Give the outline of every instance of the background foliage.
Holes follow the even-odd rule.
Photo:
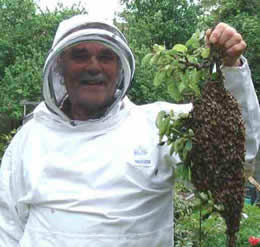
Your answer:
[[[43,63],[50,48],[57,28],[60,21],[77,13],[82,13],[86,11],[75,5],[70,9],[65,8],[61,5],[53,12],[42,12],[38,9],[33,0],[0,0],[0,28],[1,32],[0,41],[0,114],[8,116],[8,118],[18,120],[22,118],[23,110],[20,100],[39,101],[41,98],[42,74]]]
[[[174,236],[175,242],[174,247],[221,247],[226,246],[225,224],[222,218],[217,214],[213,214],[207,219],[201,221],[201,230],[200,227],[200,208],[198,199],[191,199],[189,200],[185,199],[192,191],[184,187],[182,183],[176,183],[175,190],[175,229]],[[243,212],[246,217],[242,217],[240,225],[240,230],[237,234],[237,246],[245,247],[249,246],[248,239],[251,236],[260,236],[260,208],[254,205],[244,204]],[[203,207],[202,209],[202,216],[203,214]],[[201,246],[200,243],[200,238],[201,240]]]
[[[159,44],[164,45],[168,48],[172,48],[175,43],[182,43],[189,39],[192,34],[196,30],[196,26],[199,20],[198,16],[202,14],[200,7],[187,0],[144,0],[138,0],[134,1],[126,0],[121,0],[122,3],[126,4],[126,10],[120,15],[126,23],[121,25],[121,28],[128,40],[131,48],[134,52],[136,60],[136,71],[133,86],[129,93],[130,98],[136,103],[140,104],[163,100],[172,101],[172,100],[167,91],[167,88],[163,85],[156,87],[152,83],[154,75],[154,68],[147,66],[141,67],[141,61],[144,56],[151,51],[154,44]]]
[[[225,22],[233,26],[242,34],[248,45],[245,55],[249,62],[252,72],[254,82],[258,96],[260,96],[260,0],[254,0],[250,1],[242,0],[206,0],[196,1],[195,5],[193,1],[183,0],[178,0],[174,1],[170,0],[138,0],[134,1],[128,0],[121,0],[121,2],[126,4],[126,9],[121,15],[127,24],[121,26],[129,41],[131,47],[136,55],[137,67],[133,88],[130,91],[130,98],[137,103],[147,103],[156,100],[163,100],[172,101],[165,87],[161,86],[156,88],[152,84],[154,73],[153,67],[140,67],[140,61],[144,55],[150,52],[153,44],[165,45],[168,49],[177,43],[185,43],[191,36],[197,28],[202,29],[213,26],[218,22]]]

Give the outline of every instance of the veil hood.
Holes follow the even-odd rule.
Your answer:
[[[114,102],[106,111],[103,117],[106,117],[119,103],[123,99],[131,85],[135,69],[135,62],[133,54],[128,45],[125,37],[119,29],[111,23],[103,20],[91,19],[86,15],[77,15],[60,23],[53,42],[52,46],[45,63],[43,73],[43,98],[48,109],[62,117],[64,119],[70,121],[69,117],[61,110],[61,106],[65,98],[68,97],[67,91],[64,84],[64,80],[61,74],[58,70],[58,66],[57,59],[65,49],[82,42],[98,42],[108,47],[114,51],[120,59],[121,67],[121,75],[116,94],[116,98]]]

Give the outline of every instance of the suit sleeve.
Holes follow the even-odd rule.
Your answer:
[[[224,74],[225,80],[225,86],[237,100],[241,106],[242,112],[243,117],[246,129],[246,160],[249,161],[254,159],[258,151],[260,140],[260,113],[259,104],[251,77],[251,73],[247,63],[246,59],[242,57],[243,65],[240,67],[223,67],[222,70]]]
[[[12,161],[12,144],[7,149],[3,158],[0,170],[0,247],[19,247],[19,241],[23,234],[23,225],[21,221],[17,212],[15,200],[14,196],[12,192],[14,183],[13,182],[13,169],[12,169],[14,165]]]

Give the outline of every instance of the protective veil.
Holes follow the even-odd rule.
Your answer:
[[[119,58],[121,67],[120,69],[120,73],[117,84],[117,89],[115,95],[115,100],[111,106],[106,111],[103,117],[106,117],[118,104],[118,102],[122,100],[131,85],[135,69],[135,62],[134,57],[130,49],[124,36],[117,27],[110,23],[95,20],[95,21],[89,20],[87,16],[82,15],[80,16],[76,16],[68,20],[61,23],[56,34],[51,50],[46,60],[44,68],[44,75],[43,94],[46,104],[49,109],[67,120],[69,120],[67,115],[61,110],[61,106],[67,96],[66,88],[64,84],[64,79],[60,71],[58,61],[61,54],[67,49],[83,43],[94,42],[100,43],[113,51]]]
[[[170,157],[168,147],[158,145],[158,131],[155,125],[155,120],[159,111],[174,109],[176,114],[191,110],[192,105],[177,105],[164,102],[158,102],[141,106],[131,103],[125,95],[130,86],[134,71],[134,58],[122,34],[112,25],[100,22],[90,22],[86,16],[76,16],[60,24],[53,46],[45,64],[43,94],[45,100],[34,111],[33,118],[24,125],[11,142],[3,158],[0,175],[0,246],[7,247],[125,247],[173,247],[173,190],[174,174],[174,166],[180,160],[175,156]],[[120,73],[116,81],[114,100],[101,118],[84,121],[73,121],[61,109],[68,96],[59,69],[59,56],[72,46],[93,41],[99,43],[113,51],[120,60]],[[246,159],[253,159],[258,149],[260,136],[260,111],[246,59],[243,66],[239,68],[223,68],[227,88],[237,99],[242,106],[247,132],[247,148]],[[88,27],[81,30],[82,25]]]

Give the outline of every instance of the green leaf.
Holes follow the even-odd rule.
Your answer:
[[[189,153],[190,152],[186,149],[186,145],[183,149],[183,151],[181,157],[183,161],[186,161],[187,157]]]
[[[197,98],[198,97],[200,96],[200,89],[198,85],[196,84],[191,83],[190,85],[189,83],[189,86],[192,90]]]
[[[185,88],[186,89],[187,88],[184,82],[182,80],[180,84],[179,82],[178,89],[181,94]]]
[[[204,58],[205,59],[209,57],[210,53],[210,48],[204,48],[201,50],[201,54],[202,58]]]
[[[156,126],[158,129],[163,119],[166,114],[165,111],[161,111],[157,114],[156,121]]]
[[[191,55],[193,56],[187,56],[189,62],[197,64],[199,64],[198,60],[195,56]]]
[[[153,47],[153,49],[156,53],[160,53],[160,52],[165,50],[165,47],[157,44],[156,43]]]
[[[174,143],[172,143],[171,146],[170,151],[170,155],[174,155],[173,154],[175,150],[174,147]]]
[[[177,139],[174,143],[174,148],[176,153],[179,153],[183,151],[185,139],[184,138],[181,138]]]
[[[189,88],[191,88],[195,95],[196,96],[200,96],[200,91],[199,84],[201,77],[201,72],[196,70],[195,68],[194,70],[190,71],[189,76]]]
[[[200,43],[198,39],[192,38],[191,39],[187,41],[185,45],[188,47],[192,47],[192,48],[196,49],[200,47]]]
[[[170,56],[174,56],[174,55],[178,54],[178,51],[171,49],[172,50],[168,50],[167,49],[166,54]]]
[[[155,86],[159,86],[164,80],[167,74],[167,72],[165,71],[160,71],[156,72],[156,74],[154,78],[154,81],[153,82]]]
[[[217,80],[218,76],[219,75],[215,72],[213,73],[212,73],[211,77],[213,81]]]
[[[172,75],[173,70],[173,66],[171,65],[167,65],[162,69],[166,72],[166,76],[169,77],[173,76]]]
[[[193,42],[193,39],[191,37],[185,44],[186,47],[191,47]]]
[[[219,212],[223,212],[224,210],[224,206],[222,204],[218,205],[214,204],[214,208]]]
[[[15,91],[19,94],[23,94],[23,90],[22,89],[18,89]]]
[[[142,66],[144,66],[148,65],[150,61],[153,56],[153,54],[152,53],[148,53],[142,60]]]
[[[189,129],[188,132],[190,136],[194,136],[194,131],[191,129]]]
[[[172,50],[183,53],[186,53],[188,50],[186,46],[182,44],[176,44],[172,49]]]
[[[199,70],[198,72],[196,69],[194,69],[192,70],[188,72],[187,71],[189,78],[189,82],[194,85],[198,85],[199,83],[200,78],[201,74]]]
[[[165,134],[168,128],[169,128],[170,120],[169,116],[165,116],[167,117],[165,119],[164,117],[160,123],[159,128],[159,133],[160,137],[163,137]]]
[[[189,73],[187,70],[185,73],[181,72],[179,72],[179,74],[181,82],[180,84],[184,84],[183,85],[184,88],[182,89],[187,88],[187,86],[189,83]],[[181,90],[180,92],[182,92]]]
[[[150,60],[150,65],[153,65],[157,63],[160,57],[160,55],[158,54],[154,55]]]
[[[169,115],[170,113],[170,116],[172,119],[175,115],[174,111],[172,110],[174,109],[171,109]]]
[[[190,151],[191,151],[192,147],[192,141],[191,140],[187,140],[185,146],[185,150]]]
[[[190,175],[190,170],[189,168],[185,166],[183,162],[181,162],[176,165],[178,165],[175,172],[176,173],[176,177],[179,178],[183,179],[185,181],[189,181],[191,176]]]
[[[176,85],[176,82],[172,81],[171,82],[168,86],[168,92],[174,100],[178,102],[179,101],[183,99],[182,96],[179,91]]]
[[[208,201],[208,195],[206,193],[202,192],[199,193],[199,198],[203,201]]]
[[[163,56],[162,54],[158,60],[157,64],[162,65],[166,65],[171,63],[172,59],[170,56],[164,54]]]

